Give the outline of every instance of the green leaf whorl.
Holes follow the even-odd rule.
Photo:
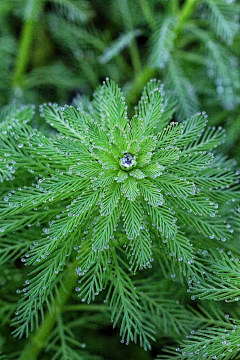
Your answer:
[[[223,242],[231,238],[233,231],[221,214],[223,205],[233,201],[236,195],[234,188],[239,176],[232,170],[232,163],[215,154],[215,148],[224,141],[225,133],[223,129],[207,128],[207,116],[203,111],[181,123],[169,122],[169,116],[172,112],[171,98],[167,97],[159,80],[150,81],[143,92],[134,116],[129,121],[124,96],[114,82],[107,79],[96,91],[93,101],[88,106],[89,112],[67,105],[62,108],[55,104],[45,104],[40,107],[41,114],[49,125],[57,130],[51,139],[22,121],[25,113],[21,113],[21,119],[14,119],[2,125],[0,156],[4,160],[0,175],[7,180],[20,176],[28,171],[36,183],[13,191],[1,201],[0,224],[2,237],[9,232],[22,230],[25,226],[43,226],[43,235],[34,242],[23,262],[40,266],[40,272],[45,262],[41,283],[38,274],[24,290],[34,296],[20,302],[17,323],[23,323],[15,333],[21,336],[28,328],[30,308],[36,313],[50,293],[56,277],[74,248],[79,251],[77,273],[84,278],[79,296],[90,302],[105,284],[124,273],[122,266],[133,272],[152,267],[152,260],[157,259],[163,267],[167,256],[172,267],[188,278],[194,274],[198,277],[202,267],[196,257],[194,238],[189,241],[189,234],[199,233],[213,241],[219,240]],[[122,336],[133,341],[132,326],[130,322],[128,331],[122,329]],[[120,286],[126,286],[126,293],[135,287],[126,278]],[[113,281],[110,291],[115,286],[114,296],[121,296]],[[130,309],[137,300],[129,297]],[[149,333],[146,337],[152,338],[153,329],[149,328]],[[92,281],[87,276],[88,270],[93,274]],[[148,340],[144,340],[144,346],[149,346]],[[123,313],[129,321],[131,316]],[[9,174],[9,167],[14,170]]]

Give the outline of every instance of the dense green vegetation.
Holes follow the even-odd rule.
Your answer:
[[[240,233],[239,151],[240,123],[240,49],[239,2],[228,0],[108,0],[103,2],[98,0],[0,0],[0,106],[0,267],[0,360],[42,360],[147,359],[209,359],[240,359],[240,330],[239,311],[240,289],[239,245]]]

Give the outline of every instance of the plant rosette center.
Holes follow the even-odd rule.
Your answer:
[[[136,161],[136,157],[130,153],[126,152],[127,153],[124,153],[123,157],[120,158],[120,166],[122,170],[128,171],[134,168],[137,162]]]

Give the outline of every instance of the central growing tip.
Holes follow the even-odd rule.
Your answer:
[[[125,153],[121,159],[120,160],[120,166],[125,170],[129,170],[133,168],[136,163],[136,159],[135,156],[134,156],[130,153]]]

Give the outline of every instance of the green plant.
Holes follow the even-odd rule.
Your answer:
[[[239,200],[238,175],[234,169],[234,163],[215,153],[215,148],[224,141],[225,133],[222,128],[206,128],[207,118],[206,113],[200,113],[181,123],[168,122],[174,111],[174,103],[170,96],[164,97],[163,87],[159,81],[151,80],[143,92],[134,116],[129,121],[124,96],[114,82],[107,79],[95,92],[93,101],[81,102],[80,96],[74,102],[79,107],[69,106],[60,107],[56,104],[46,104],[40,107],[40,114],[54,130],[49,137],[28,125],[33,115],[32,105],[18,109],[14,103],[3,110],[0,141],[1,177],[3,184],[3,196],[0,207],[1,243],[1,267],[22,255],[22,262],[31,268],[23,289],[16,292],[22,294],[13,323],[15,336],[21,337],[37,327],[47,308],[50,313],[37,331],[33,341],[18,355],[20,359],[36,359],[54,327],[47,349],[57,351],[54,358],[69,359],[88,358],[88,353],[82,351],[80,339],[72,340],[71,325],[64,325],[64,318],[69,320],[64,311],[67,305],[77,310],[86,309],[86,305],[78,305],[78,297],[83,302],[91,303],[103,290],[106,307],[100,305],[92,308],[105,315],[110,311],[113,327],[120,325],[121,342],[137,341],[147,350],[159,332],[182,334],[217,320],[225,327],[220,311],[204,317],[200,310],[187,309],[183,304],[176,305],[176,300],[167,296],[166,287],[172,286],[185,291],[187,282],[194,301],[196,296],[218,300],[233,298],[236,294],[226,280],[225,286],[221,273],[214,268],[231,266],[227,254],[237,218],[231,202]],[[219,242],[225,254],[212,270]],[[217,294],[212,285],[219,281],[225,296]],[[15,308],[14,301],[9,308],[6,304],[6,313],[11,315]],[[80,285],[76,286],[77,274]],[[227,278],[234,270],[227,272]],[[233,348],[234,355],[239,348]],[[74,287],[78,295],[74,295]]]
[[[239,156],[238,146],[234,146],[240,138],[235,130],[239,125],[239,77],[239,5],[236,1],[218,0],[169,0],[153,0],[149,3],[145,0],[117,1],[107,0],[103,3],[98,0],[57,0],[53,1],[39,0],[6,1],[2,0],[0,4],[0,14],[1,48],[0,63],[2,71],[0,78],[0,104],[5,105],[14,98],[18,98],[21,102],[38,104],[48,101],[56,101],[62,104],[69,103],[77,92],[90,96],[92,92],[107,75],[115,80],[123,89],[127,104],[131,106],[137,102],[142,89],[150,79],[156,77],[162,80],[177,102],[178,108],[177,115],[179,119],[188,117],[200,110],[206,110],[211,116],[211,125],[224,125],[229,135],[224,147],[229,151]]]
[[[0,26],[3,35],[1,66],[6,70],[0,82],[1,87],[6,91],[2,93],[2,102],[7,102],[12,93],[21,99],[33,99],[33,103],[46,101],[42,93],[43,89],[49,92],[49,99],[54,101],[54,95],[63,103],[70,92],[78,89],[89,94],[106,74],[125,87],[124,92],[128,94],[127,102],[132,105],[137,101],[142,89],[150,79],[156,76],[162,80],[178,102],[178,118],[191,116],[201,108],[214,107],[213,116],[216,124],[225,119],[229,110],[234,111],[239,103],[239,68],[238,64],[239,50],[239,5],[236,1],[218,0],[187,0],[182,3],[177,0],[156,0],[149,2],[145,0],[117,1],[107,0],[104,6],[100,1],[70,0],[22,0],[21,2],[12,0],[0,8]],[[11,24],[15,24],[15,18],[23,24],[19,47]],[[6,27],[6,16],[12,12],[12,22]],[[14,73],[10,72],[15,61]]]
[[[74,359],[149,360],[158,357],[168,359],[238,359],[239,309],[239,173],[236,165],[239,161],[240,51],[239,2],[230,0],[88,0],[0,0],[0,108],[0,214],[0,359]],[[98,88],[92,101],[92,93],[107,76],[116,82],[106,80],[103,87]],[[40,106],[40,113],[34,109],[48,101],[60,103]],[[119,342],[119,332],[126,343],[127,347]],[[146,86],[138,107],[133,110]],[[214,146],[220,146],[218,154]]]

